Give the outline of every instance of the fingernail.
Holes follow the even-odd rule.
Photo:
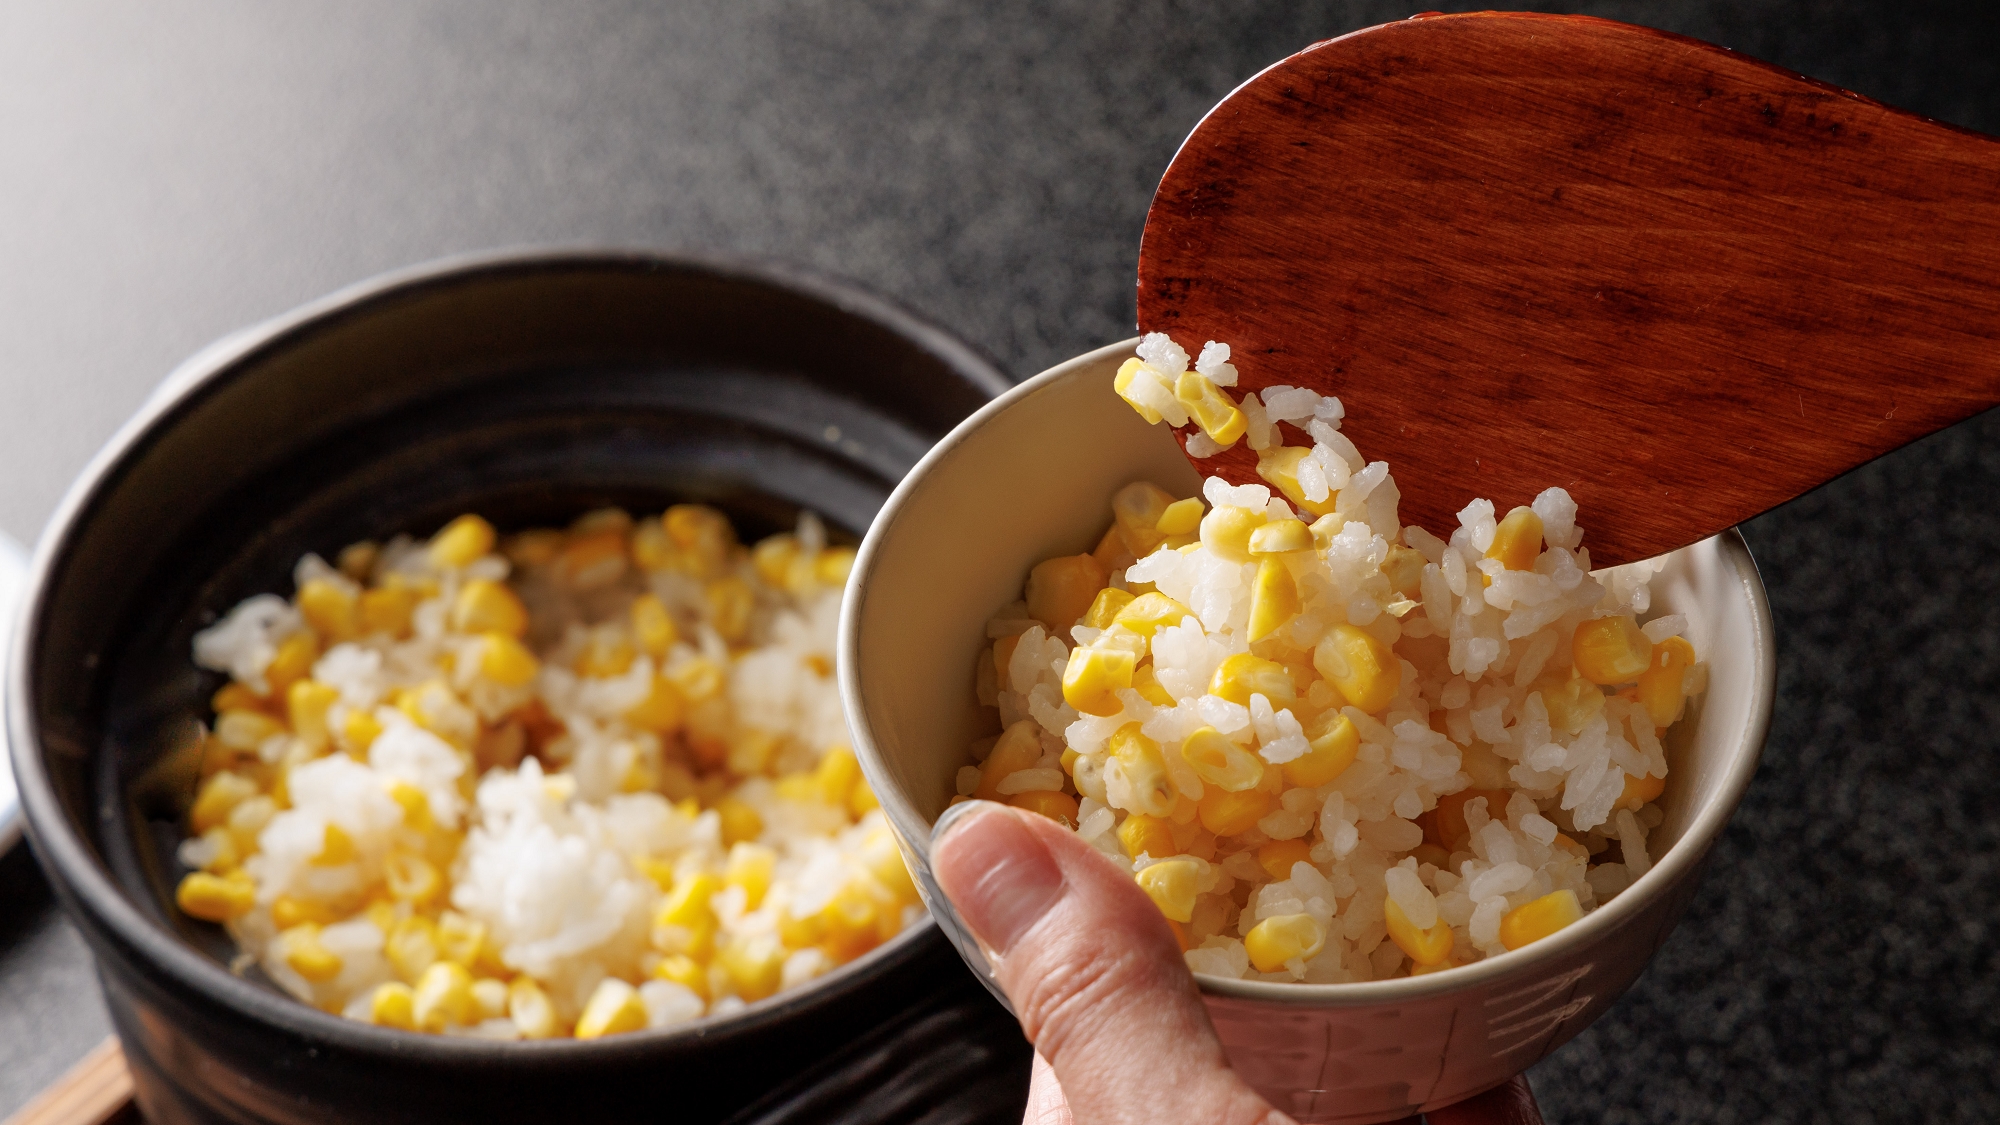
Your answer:
[[[1056,903],[1064,891],[1061,871],[1047,848],[1012,812],[990,802],[969,802],[949,809],[934,831],[933,866],[938,882],[966,923],[987,947],[1001,956]]]

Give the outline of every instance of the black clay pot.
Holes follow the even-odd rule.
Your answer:
[[[66,499],[42,542],[7,685],[8,725],[33,848],[92,947],[145,1114],[154,1122],[591,1122],[1019,1119],[1028,1053],[1017,1031],[928,922],[811,986],[689,1028],[583,1041],[499,1043],[404,1034],[327,1016],[227,967],[233,948],[220,929],[177,913],[174,847],[193,782],[154,768],[174,736],[202,718],[213,682],[189,663],[191,634],[248,594],[288,589],[294,559],[360,538],[429,530],[463,509],[481,511],[505,527],[558,522],[605,503],[649,511],[686,499],[724,508],[748,538],[790,525],[803,506],[857,538],[896,481],[940,435],[1008,384],[991,365],[946,334],[857,291],[772,267],[625,253],[543,252],[443,263],[364,285],[222,342],[189,362],[96,459]]]

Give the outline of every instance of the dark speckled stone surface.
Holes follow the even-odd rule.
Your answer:
[[[268,5],[242,0],[11,4],[0,13],[0,527],[30,539],[71,476],[173,363],[212,337],[373,272],[449,252],[528,242],[612,242],[739,251],[790,258],[859,280],[956,329],[1019,376],[1130,332],[1137,238],[1154,181],[1194,120],[1237,82],[1306,42],[1436,5],[1384,3],[853,3],[361,0]],[[1765,764],[1682,925],[1633,993],[1532,1075],[1551,1120],[1563,1122],[2000,1121],[2000,1017],[1995,1016],[2000,717],[2000,418],[1986,417],[1926,440],[1747,527],[1771,591],[1780,639],[1780,699]],[[2000,6],[1882,0],[1636,1],[1556,6],[1683,31],[1970,128],[2000,131]],[[0,1117],[52,1079],[105,1031],[85,953],[19,854],[0,861]]]

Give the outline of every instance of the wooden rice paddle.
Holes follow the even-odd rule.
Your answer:
[[[1340,395],[1349,412],[1343,429],[1367,457],[1392,463],[1405,521],[1445,535],[1466,501],[1488,495],[1502,512],[1557,484],[1577,499],[1595,566],[1631,561],[1685,545],[1759,514],[1888,451],[2000,403],[2000,144],[1695,40],[1582,16],[1488,13],[1420,17],[1322,42],[1250,79],[1203,119],[1171,163],[1148,213],[1139,265],[1139,327],[1169,333],[1192,354],[1211,338],[1232,345],[1242,391],[1283,383]],[[1196,466],[1241,484],[1256,481],[1255,456],[1243,443]]]

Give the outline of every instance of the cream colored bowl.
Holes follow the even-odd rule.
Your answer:
[[[1655,610],[1687,615],[1695,649],[1710,665],[1709,689],[1667,739],[1671,769],[1662,803],[1667,819],[1649,836],[1658,860],[1633,886],[1573,926],[1520,950],[1436,975],[1357,984],[1284,984],[1196,976],[1234,1068],[1278,1106],[1305,1122],[1379,1122],[1451,1103],[1499,1083],[1543,1058],[1601,1014],[1631,984],[1679,918],[1695,889],[1704,858],[1751,779],[1767,732],[1774,682],[1772,629],[1765,592],[1743,540],[1732,531],[1674,553],[1653,585]],[[858,754],[933,913],[970,965],[994,988],[989,969],[934,880],[928,860],[932,825],[951,797],[970,742],[993,728],[974,698],[973,673],[988,616],[1019,596],[1028,568],[1047,556],[1091,550],[1108,521],[1109,497],[1123,484],[1146,478],[1182,496],[1196,493],[1200,481],[1164,427],[1148,426],[1110,389],[1113,373],[1135,340],[1089,352],[1027,381],[967,419],[917,465],[882,508],[861,548],[841,623],[838,671]],[[1395,449],[1363,451],[1395,464]]]

